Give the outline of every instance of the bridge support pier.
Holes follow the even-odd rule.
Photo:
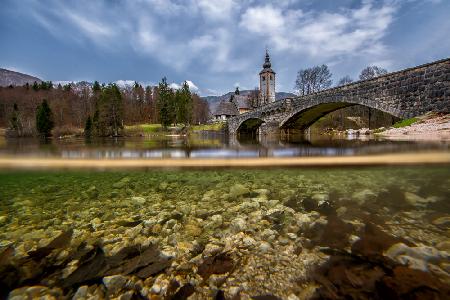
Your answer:
[[[266,122],[268,123],[263,123],[259,128],[259,134],[260,136],[269,135],[279,135],[280,133],[279,123],[277,122]]]

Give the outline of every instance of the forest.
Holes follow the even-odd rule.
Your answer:
[[[205,123],[208,119],[209,113],[208,103],[195,94],[191,93],[186,83],[177,91],[169,87],[164,77],[158,86],[143,86],[136,82],[133,86],[121,88],[114,84],[101,84],[96,81],[93,85],[87,84],[78,84],[54,85],[51,81],[18,86],[0,87],[0,127],[13,129],[16,136],[35,136],[41,134],[37,127],[39,117],[38,113],[41,109],[44,102],[49,106],[50,114],[48,114],[53,136],[61,136],[73,134],[81,134],[87,125],[90,134],[100,136],[113,136],[123,134],[124,126],[137,124],[160,123],[165,127],[175,124],[182,124],[186,126]]]

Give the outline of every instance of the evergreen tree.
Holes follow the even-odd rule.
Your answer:
[[[20,114],[18,108],[18,106],[15,102],[13,106],[13,111],[10,120],[10,129],[15,131],[16,132],[18,136],[20,136],[22,132],[22,124]]]
[[[54,127],[53,116],[52,112],[48,104],[46,99],[44,99],[42,103],[37,107],[36,120],[36,128],[38,132],[41,137],[46,137],[51,136],[51,131]]]
[[[122,96],[120,91],[116,84],[109,84],[108,86],[102,89],[100,96],[97,102],[98,112],[98,119],[96,121],[98,128],[98,135],[103,136],[116,136],[120,135],[123,128],[123,118],[124,112]]]
[[[92,120],[93,129],[92,133],[97,136],[101,136],[102,129],[100,128],[99,119],[99,112],[97,104],[96,107]]]
[[[239,95],[240,94],[239,87],[236,87],[235,94],[235,95]]]
[[[101,91],[101,87],[98,81],[95,81],[92,88],[94,92],[95,94],[95,92],[99,92]]]
[[[176,119],[177,121],[186,125],[189,125],[190,122],[192,117],[192,108],[193,104],[192,100],[192,96],[188,85],[187,82],[184,82],[181,88],[176,91],[175,99],[176,105]]]
[[[158,107],[159,117],[161,125],[165,128],[171,125],[173,121],[174,117],[174,113],[172,105],[175,101],[174,100],[174,94],[172,89],[168,85],[166,77],[164,77],[158,86],[158,101],[157,105]]]
[[[84,131],[84,134],[86,138],[90,138],[92,136],[92,132],[93,126],[92,120],[90,115],[89,114],[86,120]]]
[[[35,80],[32,86],[32,87],[34,91],[38,91],[39,89],[39,85]]]

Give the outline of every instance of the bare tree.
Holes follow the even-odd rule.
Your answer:
[[[338,82],[337,86],[342,86],[353,82],[353,80],[350,76],[346,75],[347,76],[342,77]]]
[[[306,69],[302,69],[298,72],[297,77],[295,84],[295,88],[299,95],[305,95],[323,90],[328,88],[333,84],[331,79],[332,75],[327,65],[322,65]]]
[[[368,66],[362,70],[359,76],[360,81],[361,80],[365,80],[374,78],[382,75],[387,74],[387,70],[383,68],[376,66]]]

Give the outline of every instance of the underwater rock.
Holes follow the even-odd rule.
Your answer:
[[[223,223],[223,217],[220,215],[214,215],[210,217],[210,222],[208,223],[208,227],[212,228],[210,229],[215,229],[221,227]]]
[[[402,238],[398,238],[388,234],[383,231],[377,226],[371,223],[367,223],[364,228],[364,231],[360,239],[353,243],[352,248],[352,253],[360,254],[360,255],[372,257],[377,256],[382,256],[385,251],[389,249],[393,245],[399,243],[403,243],[408,246],[413,246],[410,242]]]
[[[446,251],[446,252],[450,253],[450,240],[446,240],[448,241],[443,241],[438,243],[437,245],[436,243],[436,248],[442,251]]]
[[[232,200],[234,199],[232,198],[237,198],[244,195],[245,194],[249,193],[250,191],[248,188],[241,184],[234,184],[230,189],[229,195]]]
[[[134,197],[133,198],[132,196],[131,201],[137,204],[140,204],[141,205],[146,203],[146,199],[142,197],[138,197],[136,196]]]
[[[108,276],[104,277],[102,281],[106,288],[109,294],[115,294],[124,288],[124,287],[128,280],[125,276],[119,275],[111,275],[113,276]]]
[[[73,230],[71,228],[70,230],[63,232],[57,236],[47,245],[43,247],[39,248],[34,251],[32,251],[28,252],[28,255],[33,259],[37,261],[38,261],[47,256],[54,250],[56,249],[65,247],[70,244],[71,239],[73,234]]]
[[[121,189],[127,186],[130,182],[131,181],[130,178],[126,177],[123,178],[119,181],[115,183],[114,183],[112,187],[116,189]]]
[[[231,221],[230,228],[233,232],[237,233],[243,231],[247,228],[247,222],[242,218],[235,218],[235,219]]]
[[[410,192],[406,192],[404,193],[405,199],[405,201],[409,204],[413,206],[420,207],[424,207],[431,203],[433,203],[439,200],[433,197],[424,198],[420,196]]]
[[[86,192],[87,195],[89,199],[97,199],[99,195],[99,191],[98,190],[95,186],[91,186]]]
[[[0,226],[4,225],[7,221],[7,216],[3,215],[1,216],[0,217]]]
[[[370,201],[376,199],[377,195],[377,194],[372,191],[368,189],[364,189],[364,190],[359,191],[352,194],[352,199],[357,202],[358,205],[365,205],[363,204],[367,201]]]
[[[444,229],[449,228],[450,228],[450,216],[444,216],[446,217],[441,217],[436,219],[432,221],[432,224],[436,225],[436,226],[444,228]]]
[[[88,295],[88,291],[89,287],[86,285],[82,285],[84,286],[80,286],[75,293],[72,298],[72,299],[76,300],[74,299],[86,298]]]
[[[205,281],[213,274],[222,274],[231,272],[235,266],[234,261],[228,253],[223,252],[214,256],[206,257],[203,262],[198,268],[198,273]]]
[[[264,253],[268,252],[272,248],[270,244],[268,242],[262,241],[259,246],[259,248],[258,248],[260,252]]]
[[[19,300],[26,299],[61,299],[63,295],[63,291],[59,288],[53,288],[42,286],[36,285],[38,286],[27,286],[16,289],[10,292],[7,299]]]
[[[398,243],[393,245],[388,249],[384,253],[384,255],[396,261],[401,261],[402,264],[408,264],[408,257],[410,257],[422,261],[437,264],[442,261],[448,261],[450,258],[450,254],[444,251],[440,251],[432,247],[423,246],[413,247],[409,247],[402,243]]]
[[[188,222],[184,227],[184,230],[187,235],[190,236],[195,237],[200,236],[202,232],[202,228],[196,223],[192,222]]]

